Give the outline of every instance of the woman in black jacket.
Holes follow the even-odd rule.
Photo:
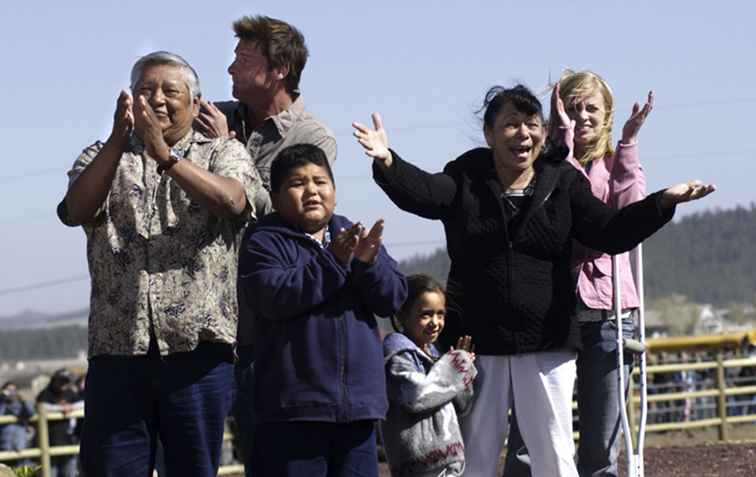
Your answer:
[[[577,476],[573,456],[571,401],[579,336],[576,322],[570,316],[575,304],[574,284],[570,264],[572,238],[607,254],[629,251],[672,218],[676,203],[697,199],[715,190],[713,186],[694,181],[664,189],[620,210],[613,210],[594,197],[584,176],[565,160],[566,148],[556,146],[544,153],[544,121],[540,102],[526,87],[519,85],[510,89],[495,87],[488,91],[484,104],[484,134],[489,147],[470,150],[446,165],[442,173],[430,174],[405,161],[388,148],[388,139],[379,116],[373,115],[374,130],[356,122],[354,135],[373,162],[374,179],[392,201],[405,211],[443,222],[451,264],[447,285],[447,321],[444,337],[472,335],[483,380],[472,411],[462,423],[468,475],[495,476],[496,463],[507,433],[507,412],[516,403],[523,439],[531,454],[533,475]],[[563,111],[559,97],[553,102]]]

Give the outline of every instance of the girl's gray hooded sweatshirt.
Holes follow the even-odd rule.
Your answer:
[[[470,354],[462,350],[451,351],[440,357],[435,347],[431,346],[431,358],[406,336],[400,333],[392,333],[385,338],[383,347],[386,370],[389,408],[385,422],[381,426],[384,446],[393,477],[424,475],[446,469],[460,476],[464,467],[464,449],[457,414],[463,415],[469,410],[473,395],[473,381],[477,373]]]

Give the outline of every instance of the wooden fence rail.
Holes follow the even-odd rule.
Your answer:
[[[703,346],[716,351],[716,359],[712,361],[652,365],[647,368],[648,374],[714,370],[715,378],[711,383],[715,386],[710,389],[679,391],[649,394],[648,399],[649,404],[670,403],[669,409],[674,409],[673,405],[675,401],[705,398],[716,398],[716,417],[704,418],[685,421],[657,423],[649,423],[646,429],[649,433],[709,427],[717,427],[720,440],[726,442],[729,438],[729,426],[733,424],[756,422],[756,385],[733,386],[728,380],[726,370],[731,368],[756,367],[756,357],[729,359],[725,359],[723,350],[737,340],[724,340],[718,336],[708,340],[703,337],[696,337],[687,341],[677,338],[672,345],[677,350],[686,349],[685,343],[693,343],[689,349],[699,349]],[[0,463],[25,459],[38,459],[41,465],[41,477],[50,477],[50,458],[55,456],[74,455],[79,453],[79,445],[61,446],[49,446],[48,421],[85,417],[83,410],[77,410],[69,413],[49,412],[44,404],[38,404],[37,415],[27,421],[36,424],[38,447],[14,451],[0,451]],[[728,415],[728,396],[753,395],[743,415]],[[628,413],[631,420],[631,428],[636,430],[636,406],[641,402],[638,396],[630,396],[628,402],[633,412]],[[230,475],[243,473],[243,465],[230,465],[220,467],[219,475]],[[0,416],[0,425],[19,422],[15,416]],[[655,346],[651,342],[650,351],[669,350],[669,343]],[[232,436],[228,432],[224,436],[224,441],[230,440]]]
[[[4,463],[27,459],[39,460],[41,468],[41,477],[51,477],[51,457],[70,455],[79,455],[79,445],[55,446],[49,446],[48,422],[53,421],[74,418],[84,418],[84,410],[78,410],[67,413],[47,411],[45,404],[41,403],[36,406],[37,414],[24,422],[34,423],[36,428],[38,447],[14,451],[0,451],[0,463]],[[244,469],[242,465],[229,465],[220,467],[218,475],[233,475],[243,473]],[[14,416],[0,416],[0,425],[16,423],[20,420]],[[230,441],[233,436],[229,433],[224,433],[224,441]]]

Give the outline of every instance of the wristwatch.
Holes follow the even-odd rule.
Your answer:
[[[159,165],[157,168],[157,172],[161,175],[169,170],[179,161],[184,158],[181,152],[174,149],[170,147],[169,154],[169,160],[164,164]]]

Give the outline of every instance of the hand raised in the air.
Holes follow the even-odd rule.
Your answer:
[[[371,115],[373,123],[374,129],[370,129],[367,125],[357,122],[352,123],[354,130],[353,134],[364,150],[365,154],[377,161],[385,167],[390,167],[392,162],[392,157],[389,148],[388,138],[381,119],[380,114],[376,112]]]

